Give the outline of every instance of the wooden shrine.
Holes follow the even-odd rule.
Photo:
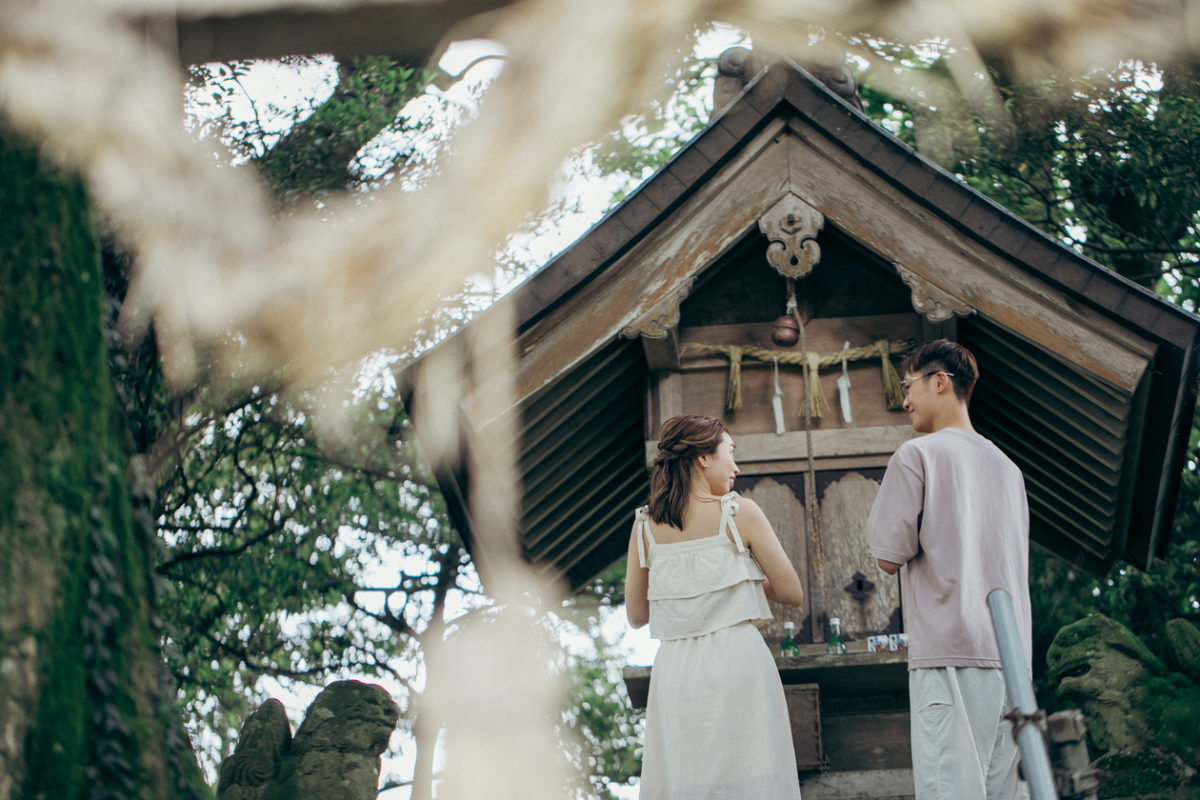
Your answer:
[[[1197,391],[1197,319],[1054,241],[929,162],[857,111],[844,74],[819,78],[785,59],[753,75],[744,51],[724,60],[716,113],[704,131],[595,227],[501,302],[517,321],[516,404],[506,410],[464,401],[465,437],[506,413],[519,432],[520,532],[524,553],[545,572],[579,588],[625,556],[634,508],[648,495],[648,467],[661,421],[679,412],[723,417],[737,442],[738,489],[763,507],[806,583],[807,604],[801,609],[780,608],[763,633],[776,644],[786,618],[797,622],[802,656],[778,661],[789,697],[806,798],[853,796],[855,786],[893,786],[896,798],[911,791],[905,653],[867,653],[866,637],[905,630],[898,581],[879,571],[865,546],[863,528],[889,456],[913,432],[900,406],[894,366],[907,347],[943,335],[966,344],[976,355],[982,375],[972,402],[972,421],[1022,468],[1029,493],[1033,539],[1084,569],[1098,573],[1117,559],[1143,566],[1164,555]],[[454,522],[469,541],[477,512],[468,504],[469,466],[436,467]],[[843,656],[824,655],[830,617],[840,617],[851,650]],[[775,320],[791,313],[802,323],[794,345],[772,340]],[[633,702],[644,696],[649,668],[630,667],[625,674]],[[477,357],[470,335],[456,335],[439,347]],[[419,436],[424,413],[419,393],[405,399]]]

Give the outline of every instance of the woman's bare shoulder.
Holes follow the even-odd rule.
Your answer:
[[[740,517],[746,517],[765,518],[765,515],[760,506],[752,499],[736,492],[731,492],[728,496],[732,498],[737,507],[737,515]]]

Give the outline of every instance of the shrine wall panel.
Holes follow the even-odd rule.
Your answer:
[[[866,637],[887,631],[901,602],[899,580],[882,572],[869,552],[866,540],[866,524],[879,488],[879,481],[849,470],[820,492],[822,567],[814,576],[816,587],[814,604],[820,604],[827,616],[839,618],[844,637],[853,642],[862,642]]]
[[[798,495],[793,488],[768,477],[756,482],[742,493],[760,506],[771,523],[790,561],[802,580],[806,601],[800,608],[773,602],[769,603],[775,619],[761,627],[764,637],[772,645],[772,652],[778,652],[778,643],[783,639],[783,622],[790,620],[796,623],[796,638],[798,642],[813,642],[813,629],[810,612],[812,595],[808,557],[807,526],[802,492]]]
[[[862,649],[868,636],[903,631],[899,578],[880,571],[866,544],[866,525],[884,470],[877,467],[845,470],[824,470],[816,473],[816,490],[820,512],[820,543],[810,536],[804,501],[806,473],[801,471],[764,476],[739,476],[736,489],[761,506],[805,586],[805,604],[798,608],[771,603],[775,619],[763,626],[764,637],[775,651],[783,635],[782,623],[789,618],[796,622],[798,643],[819,643],[827,640],[829,618],[841,619],[843,633],[851,648]]]

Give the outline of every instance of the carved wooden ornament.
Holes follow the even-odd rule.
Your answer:
[[[896,269],[905,283],[911,288],[913,308],[930,322],[937,323],[945,322],[955,316],[968,316],[977,312],[972,306],[935,285],[906,267],[896,264]]]
[[[824,218],[821,213],[794,194],[789,193],[758,219],[760,229],[770,240],[767,251],[767,261],[785,278],[801,278],[808,274],[820,259],[820,249],[815,237],[823,228]]]
[[[626,339],[633,339],[639,336],[650,339],[664,339],[670,330],[679,324],[681,304],[689,294],[695,279],[693,276],[680,286],[672,290],[659,302],[635,321],[622,329],[620,336]]]

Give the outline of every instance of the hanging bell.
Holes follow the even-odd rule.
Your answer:
[[[771,330],[771,339],[774,344],[781,347],[793,347],[799,339],[799,326],[797,320],[791,314],[786,314],[779,317],[773,322]]]

